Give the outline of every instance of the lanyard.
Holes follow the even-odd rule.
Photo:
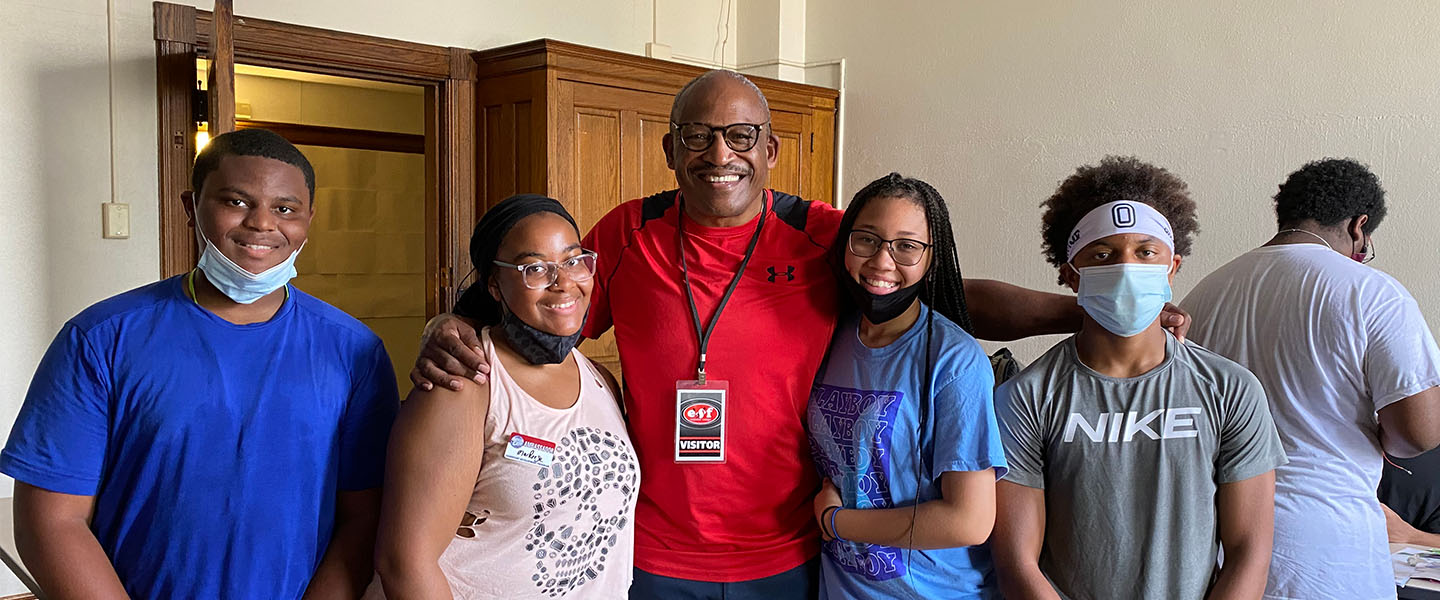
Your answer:
[[[755,231],[749,243],[742,261],[717,306],[708,328],[702,328],[689,277],[684,248],[685,234],[683,225],[685,218],[682,197],[679,218],[680,244],[680,260],[686,288],[686,292],[690,310],[699,341],[699,355],[697,373],[697,380],[703,386],[706,381],[706,364],[708,343],[722,312],[741,279],[761,235],[768,211],[768,202],[762,202],[762,211]],[[768,201],[768,191],[765,197]]]

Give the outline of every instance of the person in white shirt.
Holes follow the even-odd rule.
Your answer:
[[[1350,159],[1327,159],[1309,163],[1289,176],[1274,198],[1279,232],[1264,245],[1238,257],[1206,277],[1180,304],[1194,318],[1190,339],[1249,368],[1263,384],[1290,463],[1276,469],[1274,544],[1265,598],[1339,598],[1355,600],[1396,597],[1388,554],[1385,520],[1375,492],[1382,470],[1383,451],[1398,457],[1413,457],[1440,444],[1440,351],[1414,297],[1393,277],[1366,265],[1376,255],[1372,235],[1387,212],[1379,179],[1363,165]]]

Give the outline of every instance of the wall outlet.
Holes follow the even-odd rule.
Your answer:
[[[126,203],[108,203],[102,203],[102,215],[103,239],[128,239],[130,235],[130,206]]]

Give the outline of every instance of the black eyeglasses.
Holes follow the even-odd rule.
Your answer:
[[[687,123],[679,124],[671,122],[672,131],[676,134],[683,147],[694,152],[701,152],[707,149],[713,144],[716,130],[721,132],[727,146],[735,152],[746,152],[754,148],[760,139],[763,130],[769,123],[752,124],[748,123],[737,123],[721,126],[713,126],[703,123]]]
[[[927,249],[931,248],[931,244],[908,238],[900,238],[889,240],[880,237],[876,234],[863,230],[854,230],[849,234],[848,243],[848,249],[854,255],[861,258],[869,258],[875,256],[882,246],[887,246],[891,257],[896,264],[904,266],[914,266],[920,263]]]
[[[595,271],[597,254],[590,251],[585,252],[560,262],[548,261],[539,261],[516,264],[493,260],[494,265],[515,269],[521,273],[524,285],[530,289],[543,289],[555,284],[558,279],[559,273],[563,272],[571,281],[582,282],[591,279]]]

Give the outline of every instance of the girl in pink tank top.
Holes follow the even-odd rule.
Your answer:
[[[377,576],[364,597],[537,598],[624,598],[632,578],[633,518],[639,483],[638,465],[619,406],[614,378],[574,349],[593,287],[594,255],[581,249],[575,224],[556,201],[536,196],[513,196],[482,217],[472,240],[471,254],[480,276],[459,302],[484,325],[480,347],[492,368],[486,385],[469,383],[461,390],[417,388],[404,404],[392,435],[377,546]]]

